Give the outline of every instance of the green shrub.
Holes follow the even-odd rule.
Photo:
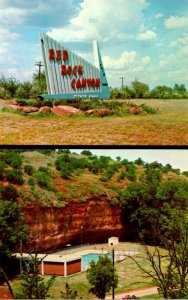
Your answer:
[[[38,169],[38,171],[48,174],[51,178],[51,172],[49,168],[47,167],[40,166]]]
[[[51,178],[47,173],[39,171],[37,171],[35,175],[37,180],[37,182],[39,185],[40,186],[44,188],[48,188],[49,190],[50,186]]]
[[[15,95],[16,97],[21,98],[28,99],[29,97],[30,92],[32,87],[32,84],[28,81],[25,82],[21,84],[20,85],[17,90]]]
[[[118,177],[117,180],[118,181],[124,180],[126,176],[126,172],[125,171],[121,171],[121,172]]]
[[[2,186],[0,191],[2,199],[5,200],[11,201],[15,201],[18,197],[18,193],[16,189],[13,185],[9,184],[5,186]]]
[[[100,181],[107,182],[109,179],[109,177],[105,175],[104,175],[100,177]]]
[[[64,201],[65,199],[65,195],[63,193],[59,192],[57,192],[56,195],[58,201]]]
[[[136,179],[136,174],[133,172],[130,171],[126,173],[126,175],[128,179],[128,180],[133,181],[137,180]]]
[[[35,181],[34,178],[29,178],[28,180],[28,184],[32,187],[36,186],[35,185]]]
[[[2,153],[0,153],[0,160],[13,167],[14,168],[20,168],[22,164],[22,158],[20,154],[12,151],[7,150],[9,151]]]
[[[145,112],[149,113],[150,114],[156,114],[157,112],[158,111],[150,106],[146,105],[143,106]]]
[[[16,99],[16,102],[21,106],[27,106],[27,100],[23,99]]]
[[[188,177],[188,171],[183,171],[182,174],[187,177]]]
[[[24,182],[22,175],[22,173],[20,169],[14,169],[6,171],[6,176],[7,180],[11,183],[15,183],[16,184],[22,185]]]
[[[46,88],[47,87],[43,84],[40,84],[40,82],[35,82],[32,87],[29,94],[30,98],[38,98],[39,95],[47,93]]]
[[[5,89],[5,88],[0,86],[0,98],[5,99],[10,99],[11,97],[10,93],[6,90]]]
[[[66,179],[70,179],[70,178],[73,174],[74,173],[74,169],[69,165],[62,165],[61,167],[60,174],[62,178],[68,180]]]
[[[26,173],[31,176],[33,174],[34,170],[33,166],[29,165],[25,165],[24,168],[25,173]]]

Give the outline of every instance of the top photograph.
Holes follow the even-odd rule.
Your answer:
[[[74,145],[103,146],[188,146],[188,0],[94,0],[35,0],[31,1],[23,0],[0,0],[0,145],[52,145],[66,146]]]

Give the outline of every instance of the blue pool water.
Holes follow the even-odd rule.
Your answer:
[[[86,270],[92,260],[96,262],[98,261],[99,257],[99,256],[103,256],[107,255],[110,258],[112,258],[112,255],[110,254],[105,254],[89,253],[91,254],[82,255],[82,266],[83,270]]]

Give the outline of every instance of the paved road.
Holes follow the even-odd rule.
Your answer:
[[[138,297],[141,297],[149,295],[156,294],[157,292],[157,287],[153,286],[155,287],[143,288],[132,290],[127,290],[124,292],[119,293],[115,293],[115,299],[121,299],[127,295],[134,295]],[[112,299],[112,295],[107,295],[105,299]]]

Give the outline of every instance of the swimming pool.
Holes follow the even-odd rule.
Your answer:
[[[88,254],[82,255],[82,270],[86,270],[90,264],[90,263],[92,260],[96,262],[98,261],[99,257],[99,256],[103,256],[107,255],[110,258],[112,258],[112,254],[104,254],[94,253],[90,253]]]

